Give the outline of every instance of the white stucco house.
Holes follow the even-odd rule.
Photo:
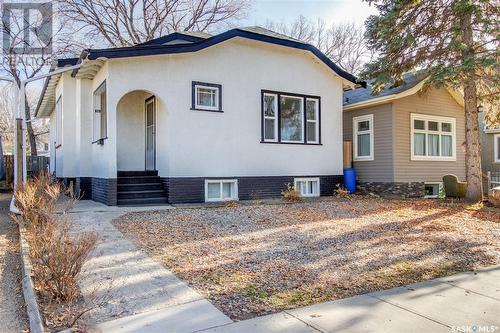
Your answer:
[[[337,183],[342,182],[342,129],[343,89],[358,84],[356,77],[341,69],[314,47],[259,27],[233,29],[215,36],[198,33],[174,33],[133,47],[85,50],[79,58],[61,59],[52,69],[82,63],[80,69],[47,78],[36,113],[38,117],[50,118],[50,147],[51,171],[60,179],[73,182],[85,197],[110,205],[169,202],[180,203],[263,198],[279,196],[288,183],[295,184],[304,196],[332,195]]]

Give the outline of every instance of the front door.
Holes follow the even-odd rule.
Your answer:
[[[155,153],[156,139],[155,135],[156,129],[156,109],[155,96],[148,98],[145,102],[145,112],[146,134],[146,145],[145,150],[146,154],[145,159],[145,170],[155,170],[155,159],[156,151]]]

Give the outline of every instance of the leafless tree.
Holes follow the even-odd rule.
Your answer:
[[[87,34],[104,39],[105,43],[112,47],[130,46],[139,43],[176,31],[194,31],[209,32],[221,28],[221,26],[230,24],[234,20],[243,17],[248,7],[248,0],[91,0],[57,0],[62,14]]]
[[[373,54],[367,46],[365,42],[363,27],[350,23],[333,24],[329,27],[326,26],[325,22],[318,19],[315,23],[303,16],[300,16],[289,24],[268,21],[265,26],[270,29],[304,42],[315,46],[339,66],[352,73],[357,74],[363,69],[363,65],[368,62],[373,58]]]
[[[14,97],[12,84],[10,84],[0,86],[0,131],[2,135],[3,152],[13,152],[15,124],[14,120],[15,116],[16,102]],[[37,139],[44,136],[48,129],[48,124],[44,121],[39,121],[33,122],[32,120],[31,125],[39,147],[42,142]],[[29,108],[33,110],[36,106],[36,103],[40,90],[38,86],[30,86],[27,92]]]
[[[10,12],[9,21],[1,21],[1,29],[3,33],[8,35],[10,42],[3,51],[0,58],[0,72],[4,73],[12,77],[19,88],[21,84],[21,80],[34,77],[39,74],[47,70],[49,66],[58,55],[66,55],[73,54],[74,45],[68,37],[73,35],[67,30],[65,25],[52,25],[52,33],[49,41],[44,40],[38,29],[47,15],[54,16],[50,8],[45,10],[42,8],[37,15],[30,15],[29,21],[25,19],[23,10]],[[26,108],[25,114],[26,118],[27,136],[30,150],[32,155],[37,155],[37,135],[33,121],[32,113],[36,104],[30,103],[39,95],[39,89],[27,89]],[[37,53],[31,52],[34,47],[41,48]],[[28,33],[30,40],[24,39]],[[47,45],[51,45],[51,48],[46,48]],[[12,104],[11,108],[15,108]]]

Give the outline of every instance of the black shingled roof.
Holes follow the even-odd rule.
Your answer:
[[[402,76],[405,82],[404,84],[396,87],[387,87],[378,94],[373,96],[373,90],[371,84],[374,80],[367,81],[367,87],[350,90],[344,92],[344,106],[345,106],[365,101],[377,98],[382,97],[393,95],[403,92],[412,88],[419,84],[426,76],[424,72],[416,72],[412,73],[407,73]]]

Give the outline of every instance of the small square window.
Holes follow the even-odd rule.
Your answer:
[[[319,178],[295,178],[294,180],[294,184],[295,190],[299,193],[301,197],[316,197],[320,196],[320,183]]]
[[[215,84],[197,82],[193,82],[192,101],[192,109],[198,110],[215,111],[221,111],[222,87],[221,85]]]
[[[438,122],[430,121],[428,123],[428,129],[431,131],[439,131],[439,124]]]
[[[442,123],[441,126],[441,130],[444,132],[450,132],[452,131],[452,127],[451,123]]]
[[[233,179],[213,180],[205,180],[205,202],[213,202],[234,200],[238,200],[238,189],[237,180]]]
[[[421,120],[414,120],[414,129],[421,130],[425,130],[425,121]]]
[[[366,131],[370,130],[369,121],[362,121],[358,122],[358,131]]]

